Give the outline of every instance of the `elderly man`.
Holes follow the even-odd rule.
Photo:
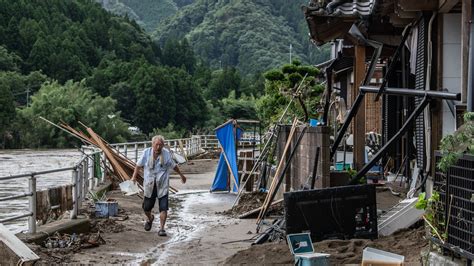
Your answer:
[[[144,198],[142,207],[147,218],[144,228],[147,231],[151,230],[154,217],[151,213],[156,201],[156,198],[158,198],[160,216],[160,225],[159,236],[166,236],[166,232],[164,228],[167,216],[168,206],[169,175],[170,169],[174,169],[180,176],[183,184],[186,182],[186,178],[180,171],[173,159],[170,152],[166,149],[163,149],[164,145],[164,138],[160,135],[152,137],[152,147],[144,150],[143,154],[139,160],[132,176],[132,181],[136,183],[137,176],[140,168],[144,168],[144,180],[143,184],[144,190]]]

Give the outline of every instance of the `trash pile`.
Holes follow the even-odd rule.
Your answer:
[[[104,239],[101,237],[100,232],[88,234],[61,234],[57,232],[52,236],[48,237],[42,244],[43,247],[54,252],[62,251],[70,252],[76,252],[81,249],[88,248],[96,247],[106,243]]]

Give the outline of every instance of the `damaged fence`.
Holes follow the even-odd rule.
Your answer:
[[[1,219],[0,223],[3,223],[28,217],[28,233],[36,233],[36,228],[38,217],[46,216],[49,211],[58,209],[63,211],[67,210],[71,210],[70,218],[76,219],[80,203],[83,201],[90,190],[95,188],[99,183],[103,181],[103,176],[97,168],[98,164],[94,163],[94,157],[99,153],[92,153],[90,154],[85,154],[81,160],[75,165],[71,167],[42,171],[24,174],[0,177],[0,182],[15,179],[28,178],[28,189],[26,193],[0,198],[0,202],[5,201],[10,201],[23,198],[28,198],[28,209],[25,213]],[[44,178],[44,175],[62,172],[71,174],[71,185],[61,188],[59,199],[51,200],[49,190],[46,194],[36,189],[38,179]],[[50,204],[44,204],[44,201],[48,202]]]

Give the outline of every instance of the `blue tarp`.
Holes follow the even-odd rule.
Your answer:
[[[230,191],[230,177],[228,167],[225,159],[227,158],[232,172],[235,178],[234,182],[233,191],[236,192],[238,191],[238,183],[239,185],[238,175],[237,156],[235,139],[240,140],[243,130],[235,126],[233,122],[230,122],[216,130],[216,135],[221,146],[224,151],[221,153],[214,180],[210,190],[213,191]],[[234,134],[234,128],[236,129]],[[237,133],[237,136],[233,135]]]

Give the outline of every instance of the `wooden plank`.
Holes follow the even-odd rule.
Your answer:
[[[354,163],[355,169],[360,170],[365,164],[365,106],[366,108],[365,100],[363,100],[354,119],[354,130],[353,134],[354,144],[353,148],[354,152]],[[354,102],[356,97],[359,93],[359,87],[362,83],[364,79],[366,70],[365,61],[365,46],[355,45],[354,48],[355,52],[354,71],[354,80],[352,92],[353,99],[352,102]]]
[[[437,1],[429,0],[415,0],[417,1],[411,0],[399,0],[398,3],[401,9],[405,11],[429,11],[438,9],[438,5]]]
[[[278,183],[278,180],[277,180],[280,175],[280,173],[286,160],[286,154],[289,148],[292,141],[293,136],[296,131],[297,122],[298,122],[297,118],[295,117],[293,121],[292,128],[291,128],[289,136],[288,136],[286,144],[277,168],[271,184],[271,186],[266,197],[261,210],[257,219],[257,223],[258,225],[263,218],[263,215],[268,207],[270,203],[270,198]]]
[[[261,207],[251,210],[238,216],[239,219],[247,218],[248,217],[254,214],[255,214],[260,211],[263,207],[262,205]],[[279,199],[270,204],[270,206],[273,206],[279,203],[283,202],[283,199]]]
[[[438,12],[441,13],[447,13],[460,1],[458,0],[439,0],[439,8]]]

